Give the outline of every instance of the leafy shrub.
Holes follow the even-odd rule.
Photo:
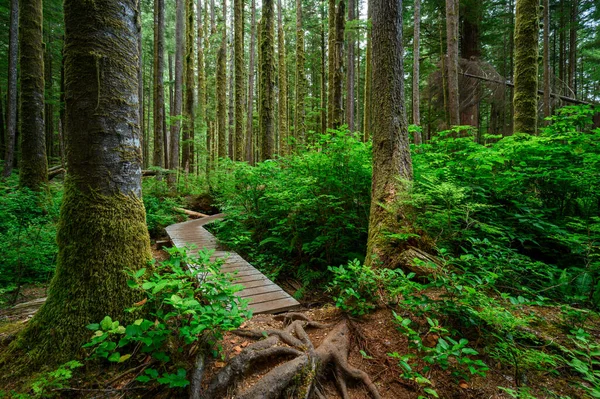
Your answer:
[[[146,212],[146,221],[150,235],[154,238],[159,237],[165,234],[164,228],[182,220],[181,213],[175,210],[176,207],[180,207],[180,201],[177,197],[173,197],[164,179],[159,181],[153,178],[151,179],[144,179],[143,184],[143,200]]]
[[[56,229],[62,195],[62,189],[51,184],[49,193],[35,193],[25,188],[17,189],[16,175],[0,185],[0,254],[0,290],[7,291],[18,289],[20,285],[48,281],[54,270],[54,265],[57,253],[56,234]]]
[[[99,323],[86,326],[95,333],[90,342],[83,346],[92,349],[90,358],[102,358],[114,363],[120,363],[133,360],[141,361],[149,355],[153,360],[152,366],[145,369],[144,373],[137,378],[139,382],[157,381],[172,388],[188,386],[189,382],[186,377],[185,369],[178,368],[175,373],[171,372],[173,365],[172,357],[179,356],[191,344],[202,341],[212,346],[222,338],[224,332],[235,329],[251,316],[251,312],[247,310],[247,300],[241,299],[234,294],[243,288],[238,285],[232,285],[232,276],[219,271],[222,261],[210,262],[211,252],[199,252],[197,257],[189,257],[184,250],[169,248],[170,258],[156,265],[150,270],[142,269],[130,274],[129,286],[143,294],[144,299],[128,311],[134,312],[141,311],[143,316],[130,325],[124,326],[107,316]],[[194,265],[190,269],[185,265]]]
[[[263,162],[254,167],[241,163],[221,162],[219,170],[213,174],[214,186],[222,210],[229,216],[218,228],[218,237],[239,252],[249,255],[252,260],[259,259],[262,267],[270,268],[273,276],[280,272],[297,276],[306,285],[323,278],[328,266],[343,264],[352,259],[364,257],[370,201],[370,189],[371,167],[369,147],[346,132],[333,131],[326,135],[321,135],[315,145],[296,155]]]

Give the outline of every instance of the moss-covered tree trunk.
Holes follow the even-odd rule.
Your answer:
[[[345,33],[345,0],[340,0],[337,6],[335,20],[335,43],[334,68],[333,95],[333,118],[332,127],[337,128],[344,122],[343,83],[344,78],[343,69],[344,31]]]
[[[218,153],[217,151],[218,158],[224,158],[228,156],[227,137],[227,70],[227,32],[226,27],[227,23],[226,16],[226,0],[223,0],[223,7],[222,36],[220,48],[217,53],[216,87],[217,129]]]
[[[175,172],[180,168],[180,142],[181,120],[183,97],[183,72],[184,68],[183,64],[184,44],[184,0],[176,0],[175,43],[175,72],[174,89],[173,108],[171,109],[170,150],[170,168],[173,172],[168,175],[168,180],[171,185],[175,183],[177,176]]]
[[[460,106],[458,80],[458,42],[459,36],[458,23],[459,11],[458,0],[446,0],[446,28],[447,50],[446,76],[448,99],[448,104],[449,124],[452,126],[460,125]]]
[[[198,0],[197,3],[197,57],[197,77],[198,81],[197,92],[197,97],[198,105],[197,103],[198,114],[201,119],[201,124],[206,125],[206,76],[205,71],[204,48],[204,27],[202,17],[202,0]]]
[[[146,266],[151,256],[143,203],[141,197],[141,161],[138,85],[138,0],[95,0],[94,12],[90,12],[90,3],[74,0],[66,0],[64,4],[65,14],[65,63],[67,162],[69,166],[57,235],[59,251],[55,276],[50,285],[46,302],[11,346],[12,351],[0,361],[2,367],[8,362],[22,362],[31,368],[63,362],[81,356],[81,345],[91,338],[85,325],[100,321],[106,315],[126,322],[133,317],[124,311],[140,298],[127,285],[124,269],[136,270]],[[14,351],[26,352],[19,357]]]
[[[17,70],[18,48],[18,22],[19,4],[18,0],[11,0],[10,4],[9,33],[8,61],[7,92],[6,115],[6,135],[4,159],[3,177],[7,177],[11,175],[13,167],[15,151],[17,124]]]
[[[275,72],[274,49],[274,7],[273,0],[264,0],[259,30],[260,73],[260,130],[261,148],[260,159],[263,161],[272,158],[275,150],[274,131],[274,80]]]
[[[396,231],[401,215],[395,215],[387,207],[398,199],[399,192],[406,188],[402,180],[412,179],[412,168],[404,104],[402,25],[402,1],[372,0],[372,66],[373,92],[378,94],[373,99],[373,108],[378,110],[377,116],[371,123],[373,142],[373,169],[372,192],[366,262],[371,265],[388,265],[390,257],[399,249],[388,247],[385,233]]]
[[[20,104],[21,126],[21,155],[19,175],[19,185],[37,191],[43,189],[47,182],[47,165],[45,135],[44,104],[44,46],[42,36],[43,17],[42,12],[42,0],[21,0],[19,15],[19,46],[21,83]]]
[[[367,43],[365,53],[365,79],[363,99],[363,139],[366,143],[370,139],[371,131],[371,110],[372,66],[372,6],[369,4],[367,15]]]
[[[54,134],[54,106],[53,101],[47,101],[45,104],[45,137],[47,158],[51,159],[55,155],[54,150],[55,145]],[[53,99],[53,79],[52,68],[53,58],[52,53],[46,45],[44,53],[44,68],[45,94],[49,99]]]
[[[420,125],[420,92],[419,88],[420,74],[420,32],[421,10],[421,0],[415,0],[414,9],[414,24],[413,47],[413,62],[412,97],[412,113],[413,119],[412,123],[416,125]],[[415,132],[415,136],[414,139],[416,145],[421,143],[421,132]]]
[[[543,84],[544,88],[544,102],[543,100],[544,117],[549,117],[551,114],[551,95],[550,72],[550,21],[549,0],[543,0],[543,22],[544,26],[543,35],[543,76],[544,80]]]
[[[194,54],[194,34],[195,36],[194,22],[195,18],[194,13],[194,0],[186,0],[186,44],[184,69],[185,83],[185,93],[183,115],[183,134],[182,157],[182,165],[183,169],[186,173],[193,172],[194,138],[194,130],[195,126],[194,115],[194,89],[195,91],[194,66],[195,61]]]
[[[513,132],[535,134],[537,129],[538,79],[538,59],[539,11],[539,0],[516,0],[515,35],[514,100],[513,98],[514,118]]]
[[[346,85],[346,123],[350,131],[354,133],[355,127],[355,68],[355,29],[353,25],[347,34],[348,38],[347,53]],[[348,21],[352,24],[355,18],[354,12],[355,10],[354,0],[348,0]]]
[[[332,128],[336,127],[335,118],[335,102],[334,97],[335,93],[334,89],[335,85],[335,73],[336,37],[336,25],[335,21],[336,13],[336,0],[328,0],[328,77],[327,114],[327,127]]]
[[[162,167],[169,166],[164,164],[165,156],[165,150],[166,144],[164,140],[164,94],[164,49],[165,9],[164,0],[154,0],[154,56],[153,71],[154,75],[153,108],[154,137],[153,166]],[[156,178],[161,178],[159,173]]]
[[[294,135],[297,143],[303,143],[304,141],[306,128],[305,121],[305,106],[306,86],[305,63],[305,35],[303,25],[303,21],[302,0],[296,0],[296,78],[295,109],[295,122]]]
[[[321,60],[320,93],[320,106],[321,110],[320,115],[321,133],[325,135],[328,126],[327,121],[328,110],[327,103],[328,94],[327,87],[327,83],[326,58],[327,60],[326,51],[327,48],[326,41],[325,17],[326,13],[324,3],[321,6],[321,19],[320,24],[321,32],[321,54],[320,52]]]
[[[245,94],[244,77],[244,69],[245,65],[244,54],[244,4],[243,0],[235,0],[234,9],[234,35],[235,59],[234,63],[235,73],[235,161],[243,161],[245,152],[244,141],[244,98]]]
[[[288,85],[286,59],[285,38],[283,24],[283,14],[281,0],[278,0],[278,103],[279,107],[278,118],[279,146],[279,151],[280,155],[285,155],[289,152],[287,146],[288,144],[289,128],[287,100],[288,96]]]
[[[253,166],[254,162],[254,145],[253,122],[254,100],[255,82],[254,84],[255,66],[256,31],[256,7],[255,0],[252,0],[251,5],[251,22],[250,37],[249,60],[248,85],[247,110],[246,144],[245,157],[246,161]]]

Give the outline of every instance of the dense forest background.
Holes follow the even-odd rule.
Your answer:
[[[0,266],[0,397],[226,397],[234,385],[237,397],[450,398],[460,397],[599,398],[600,390],[600,8],[595,0],[409,0],[405,1],[221,0],[94,0],[6,0],[0,3]],[[209,251],[172,248],[166,227],[220,213],[226,216],[207,227],[222,245],[244,258],[303,305],[288,316],[251,316],[252,303],[239,297],[240,288]],[[273,353],[290,359],[275,365],[266,360]]]

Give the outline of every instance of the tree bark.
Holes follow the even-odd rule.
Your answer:
[[[333,111],[332,128],[338,128],[344,120],[343,101],[343,54],[344,42],[345,20],[345,0],[340,0],[337,6],[335,21],[335,44],[334,48],[335,52],[333,59],[334,65],[333,98]]]
[[[164,0],[154,0],[154,76],[153,121],[154,142],[153,157],[153,165],[162,168],[166,166],[164,162],[165,157],[164,124],[164,51],[165,7]],[[157,174],[157,180],[163,177],[159,174]]]
[[[7,105],[6,103],[7,113],[7,127],[4,162],[3,177],[9,177],[12,173],[14,161],[17,125],[17,69],[18,47],[19,0],[11,0],[10,7],[10,17],[8,59],[8,76]]]
[[[47,165],[45,135],[44,108],[44,55],[42,33],[43,17],[41,0],[21,0],[19,15],[19,42],[21,85],[20,103],[21,127],[21,157],[19,175],[19,185],[35,191],[41,191],[47,183]]]
[[[346,94],[346,123],[350,131],[354,133],[355,127],[355,93],[354,89],[355,81],[355,44],[356,42],[355,38],[354,27],[351,28],[353,29],[348,32],[347,59]],[[354,11],[354,0],[348,0],[348,21],[352,23],[355,18]]]
[[[194,91],[195,87],[194,74],[194,33],[195,35],[194,22],[195,18],[194,13],[194,0],[186,0],[186,44],[184,69],[185,83],[185,93],[183,115],[183,133],[182,156],[182,167],[185,173],[193,172],[194,134],[195,123],[194,122]]]
[[[4,108],[4,99],[3,92],[0,86],[0,159],[4,160],[5,155],[6,137],[5,123]]]
[[[227,82],[226,61],[227,55],[226,51],[227,47],[226,18],[226,0],[223,1],[223,28],[221,45],[218,51],[217,58],[216,84],[217,112],[218,158],[224,158],[228,156],[227,139],[227,96],[226,92],[227,88]]]
[[[414,25],[413,48],[413,69],[412,92],[412,108],[413,124],[420,126],[420,92],[419,88],[420,74],[420,32],[421,10],[421,0],[415,0],[414,9]],[[415,136],[414,138],[415,144],[421,144],[422,141],[420,132],[415,132]]]
[[[289,131],[288,110],[287,103],[288,92],[287,69],[286,61],[285,40],[283,25],[281,0],[278,0],[278,83],[278,103],[279,107],[278,118],[279,146],[279,151],[280,155],[286,155],[288,151],[287,147],[288,143]]]
[[[134,271],[146,266],[151,257],[150,245],[141,193],[141,162],[138,84],[138,0],[94,0],[94,12],[90,12],[90,4],[79,0],[66,0],[64,4],[65,16],[65,79],[67,154],[69,170],[65,183],[65,191],[57,234],[58,254],[56,271],[48,290],[48,299],[0,361],[0,368],[29,372],[41,366],[56,365],[83,355],[81,345],[91,337],[86,325],[100,321],[106,314],[124,324],[133,321],[133,316],[123,310],[139,299],[135,291],[128,287],[124,267]],[[13,351],[27,351],[19,357]],[[0,375],[11,379],[7,372]],[[20,369],[15,363],[21,363],[24,367]]]
[[[254,99],[254,94],[255,86],[254,82],[255,70],[255,58],[256,36],[256,9],[255,0],[252,0],[251,7],[251,23],[250,38],[249,61],[248,84],[247,120],[246,137],[246,152],[245,156],[248,163],[252,165],[254,164],[254,152],[253,121]]]
[[[260,22],[259,35],[260,67],[260,128],[261,150],[260,157],[261,161],[267,160],[272,158],[275,150],[274,133],[274,82],[275,72],[274,49],[274,9],[273,0],[263,0],[262,18]]]
[[[537,117],[538,63],[538,43],[539,21],[538,16],[539,0],[517,0],[515,32],[515,58],[514,81],[515,86],[513,103],[514,113],[514,121],[513,132],[536,134],[537,128]]]
[[[363,132],[364,130],[363,138],[364,142],[369,142],[371,131],[371,100],[372,72],[371,74],[372,66],[372,7],[369,3],[367,15],[367,43],[365,57],[365,82],[363,99],[364,103],[363,108]]]
[[[244,81],[244,69],[245,65],[244,48],[244,4],[243,0],[235,0],[234,11],[234,34],[235,58],[234,62],[235,74],[235,161],[243,161],[245,152],[244,141],[244,96],[245,92]]]
[[[320,92],[320,105],[321,111],[320,115],[321,129],[321,135],[326,133],[328,124],[327,121],[328,110],[327,103],[328,94],[327,89],[326,54],[325,23],[325,7],[323,4],[321,7],[321,21],[320,25],[321,29],[321,74],[320,85],[321,83]]]
[[[578,91],[576,78],[577,72],[577,39],[578,17],[579,9],[578,4],[578,0],[572,0],[571,5],[571,14],[569,32],[569,67],[568,84],[573,92],[573,96],[576,97]]]
[[[171,125],[170,134],[171,138],[170,147],[170,169],[174,172],[167,175],[167,180],[172,187],[177,179],[176,171],[180,169],[180,141],[181,119],[183,100],[183,82],[184,62],[183,58],[184,50],[184,26],[185,22],[184,15],[184,0],[176,0],[176,4],[175,55],[175,78],[173,108],[171,111]]]
[[[543,57],[544,79],[544,117],[550,117],[551,113],[551,107],[550,103],[551,99],[550,95],[551,91],[550,78],[550,56],[549,45],[550,23],[549,0],[543,0],[543,15],[544,25],[543,42]]]
[[[54,149],[54,110],[53,101],[45,102],[45,141],[47,158],[51,158],[55,156]],[[53,95],[52,64],[53,60],[52,53],[48,47],[48,43],[46,43],[44,54],[44,73],[45,95],[47,98],[52,99]],[[49,37],[46,42],[50,42]]]
[[[372,45],[373,55],[372,61],[373,91],[378,95],[373,97],[374,102],[373,107],[378,110],[378,115],[371,123],[373,139],[373,170],[372,191],[366,261],[367,265],[387,265],[392,252],[397,251],[397,248],[387,248],[384,233],[397,230],[397,218],[404,216],[391,213],[387,206],[396,201],[399,192],[406,189],[401,179],[408,180],[412,179],[412,166],[404,105],[402,25],[402,0],[393,1],[383,0],[372,0]]]
[[[304,143],[306,131],[305,114],[306,78],[305,71],[305,35],[303,25],[303,19],[302,0],[296,0],[296,74],[295,111],[295,120],[294,135],[297,143]]]
[[[458,0],[446,0],[446,30],[447,36],[447,64],[448,106],[449,122],[450,126],[455,126],[460,125],[460,106],[458,80],[458,12],[459,14]]]

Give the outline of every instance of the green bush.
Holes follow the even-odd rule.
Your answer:
[[[157,238],[165,234],[165,227],[183,220],[181,213],[174,209],[181,206],[181,201],[179,197],[173,197],[173,193],[169,189],[164,179],[159,181],[153,178],[143,180],[143,200],[146,212],[146,220],[149,232],[151,237]]]
[[[306,285],[325,276],[327,266],[345,264],[351,259],[364,257],[370,201],[371,166],[369,145],[363,143],[346,132],[331,131],[329,135],[320,135],[317,143],[299,154],[260,163],[254,168],[242,163],[221,162],[219,170],[212,175],[214,188],[221,208],[229,216],[218,228],[218,236],[223,241],[253,259],[272,276],[281,273],[296,276]]]

